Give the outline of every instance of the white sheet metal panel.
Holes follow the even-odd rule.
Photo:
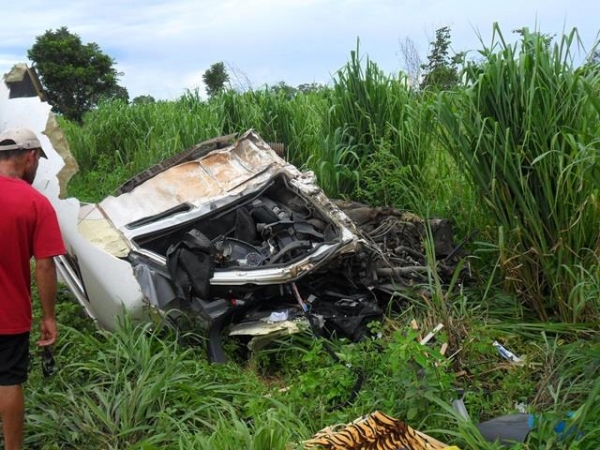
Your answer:
[[[196,207],[200,207],[226,195],[236,194],[248,188],[265,183],[288,164],[267,147],[261,148],[251,139],[242,139],[236,145],[212,152],[204,157],[169,168],[141,184],[128,193],[115,197],[107,197],[99,205],[117,229],[137,220],[160,213],[184,203],[188,203]]]
[[[140,318],[146,313],[141,290],[135,278],[130,264],[104,251],[80,235],[78,226],[80,206],[79,201],[73,198],[64,200],[59,198],[60,188],[58,175],[65,167],[64,160],[71,161],[72,157],[68,155],[62,156],[55,150],[54,144],[63,151],[69,150],[52,114],[50,105],[41,101],[39,97],[17,98],[9,98],[10,92],[4,82],[0,82],[0,131],[17,126],[27,127],[35,132],[49,159],[40,159],[39,168],[33,186],[40,191],[49,199],[56,211],[64,241],[69,252],[77,255],[77,260],[89,301],[85,308],[107,328],[115,328],[124,310],[130,311],[134,318]]]

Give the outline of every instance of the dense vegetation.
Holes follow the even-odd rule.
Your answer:
[[[466,66],[460,87],[447,91],[411,89],[405,78],[385,75],[375,63],[353,52],[347,65],[336,74],[332,87],[292,95],[273,89],[244,92],[223,92],[203,101],[196,91],[170,102],[106,103],[85,115],[83,125],[67,122],[62,126],[81,169],[69,186],[69,194],[88,201],[99,200],[143,168],[203,140],[253,127],[267,142],[284,142],[288,161],[315,173],[321,185],[331,197],[346,197],[376,205],[391,205],[422,215],[452,218],[459,239],[479,233],[468,245],[475,284],[441,286],[432,269],[428,295],[409,299],[372,330],[381,337],[354,345],[340,340],[331,344],[350,368],[331,360],[319,341],[306,334],[285,340],[245,358],[234,340],[227,345],[234,363],[222,366],[209,365],[202,354],[203,339],[164,328],[154,330],[125,323],[121,331],[110,335],[94,331],[65,295],[60,305],[63,329],[58,350],[59,373],[47,383],[36,372],[28,386],[27,448],[252,449],[283,449],[307,438],[324,426],[350,421],[377,408],[460,448],[500,448],[481,440],[471,422],[463,420],[450,406],[452,399],[463,398],[473,422],[514,412],[517,404],[544,417],[528,443],[514,448],[547,449],[597,449],[600,443],[600,381],[596,378],[600,361],[600,71],[597,65],[574,66],[571,53],[578,37],[573,33],[553,42],[547,36],[523,30],[518,44],[508,44],[497,29],[495,43],[481,51],[481,60]],[[501,359],[492,343],[496,339],[526,359],[522,367]],[[441,322],[446,326],[432,346],[421,346],[416,338]],[[565,418],[578,431],[557,435],[553,426]],[[347,404],[359,369],[365,378],[357,397]],[[445,357],[438,352],[442,341],[451,344]],[[409,326],[414,318],[421,330]]]

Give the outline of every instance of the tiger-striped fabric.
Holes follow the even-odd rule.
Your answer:
[[[333,450],[450,450],[451,448],[432,438],[413,429],[405,423],[376,410],[375,412],[360,418],[338,430],[328,427],[320,431],[310,440],[303,442],[304,448],[308,450],[314,449]]]

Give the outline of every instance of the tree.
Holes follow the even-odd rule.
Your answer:
[[[403,64],[408,80],[409,86],[416,88],[419,86],[419,82],[423,66],[421,58],[417,47],[413,40],[407,37],[403,41],[399,41],[400,50],[400,54],[403,60]]]
[[[68,31],[67,27],[61,27],[55,31],[49,30],[40,36],[36,37],[36,42],[28,51],[28,58],[32,61],[45,89],[49,102],[55,111],[72,120],[81,122],[84,113],[96,106],[99,101],[114,98],[129,98],[126,89],[118,85],[118,76],[122,75],[113,67],[114,60],[102,52],[96,43],[83,44],[79,36]]]
[[[297,91],[306,94],[324,91],[327,87],[319,83],[313,82],[311,83],[304,83],[297,86]]]
[[[104,94],[103,97],[104,100],[120,100],[126,103],[130,102],[129,101],[129,94],[126,88],[117,84],[114,88]]]
[[[140,95],[133,98],[132,103],[133,105],[150,104],[154,103],[156,102],[155,98],[151,95]]]
[[[217,94],[223,91],[225,87],[225,85],[229,80],[229,76],[226,70],[225,66],[223,62],[218,62],[213,64],[210,68],[205,71],[203,75],[203,80],[206,86],[206,92],[209,97],[212,97]]]
[[[292,99],[296,94],[298,90],[292,86],[288,85],[285,81],[280,81],[274,85],[266,86],[267,90],[268,90],[276,94],[281,94],[288,99]]]
[[[421,89],[429,87],[435,87],[441,90],[451,89],[459,83],[459,75],[458,66],[464,59],[464,52],[458,53],[451,57],[449,54],[451,44],[450,31],[450,27],[443,27],[436,30],[436,37],[435,41],[430,42],[431,51],[428,57],[428,63],[421,66],[424,72],[423,78],[420,85]]]

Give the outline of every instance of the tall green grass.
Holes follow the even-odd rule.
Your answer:
[[[260,91],[251,91],[243,93],[232,92],[226,92],[212,100],[216,105],[223,117],[224,129],[225,133],[239,133],[251,128],[257,131],[266,141],[276,143],[283,143],[285,147],[285,155],[288,160],[299,167],[304,166],[311,155],[317,152],[323,136],[323,119],[329,106],[327,89],[309,93],[298,93],[290,97],[284,92],[266,88]]]
[[[269,409],[265,402],[276,408],[277,403],[256,395],[263,390],[258,380],[233,367],[215,366],[210,369],[199,348],[182,347],[176,334],[153,331],[147,326],[133,326],[128,319],[117,332],[107,335],[63,327],[64,334],[57,358],[59,369],[57,376],[27,395],[31,406],[28,416],[28,449],[45,441],[49,444],[45,448],[126,449],[142,444],[159,448],[169,448],[181,433],[209,437],[217,430],[224,416],[252,414],[247,408]],[[93,350],[86,358],[71,358],[73,347]]]
[[[600,177],[600,119],[589,92],[599,83],[594,72],[584,75],[573,67],[571,52],[578,36],[575,31],[553,43],[540,33],[531,33],[525,29],[519,44],[508,44],[496,26],[492,47],[482,50],[483,62],[471,66],[466,74],[469,87],[463,91],[443,94],[439,103],[439,120],[442,125],[442,143],[468,175],[483,201],[482,205],[499,226],[500,262],[507,290],[518,295],[544,319],[554,315],[567,322],[594,320],[600,312],[600,299],[585,294],[594,286],[597,269]]]
[[[217,108],[212,104],[203,102],[195,92],[189,92],[176,101],[129,105],[120,101],[106,103],[85,115],[83,126],[63,120],[60,125],[66,136],[73,154],[79,165],[80,171],[74,178],[69,192],[72,193],[82,189],[89,200],[98,200],[109,193],[133,175],[158,162],[201,141],[221,135],[223,126]],[[94,184],[93,191],[87,193],[86,184]],[[94,183],[85,183],[88,176],[94,179]]]
[[[345,184],[339,193],[349,196],[360,196],[374,189],[384,195],[370,199],[393,203],[397,206],[414,210],[419,207],[418,194],[428,192],[427,168],[433,160],[432,144],[435,138],[433,131],[434,117],[427,105],[428,99],[420,96],[409,88],[406,77],[401,74],[396,77],[384,74],[375,63],[367,57],[364,65],[357,46],[346,65],[336,73],[331,96],[331,105],[326,121],[327,137],[335,137],[337,150],[332,154],[342,153],[345,158],[337,158],[344,163],[346,174],[338,169],[336,175],[345,177]],[[392,189],[383,179],[387,174],[384,159],[390,166],[402,169],[394,172],[396,189]],[[316,152],[315,157],[321,162],[330,160]],[[335,168],[337,163],[327,167]],[[378,168],[384,169],[379,173]]]

